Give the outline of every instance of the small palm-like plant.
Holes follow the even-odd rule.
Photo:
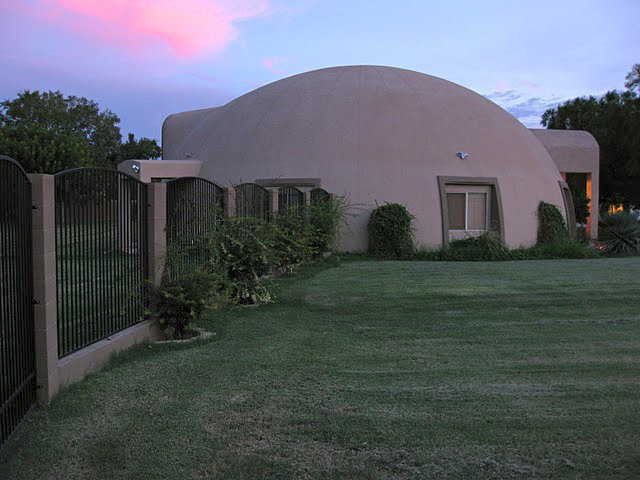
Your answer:
[[[609,255],[633,255],[640,254],[640,221],[632,214],[628,212],[620,212],[613,214],[609,214],[602,217],[600,221],[600,240],[603,244],[604,252]]]

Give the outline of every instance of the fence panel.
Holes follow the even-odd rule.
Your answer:
[[[279,213],[294,211],[298,212],[304,207],[305,203],[304,193],[295,187],[281,187],[278,191],[278,201]]]
[[[55,199],[58,343],[59,358],[65,356],[133,325],[143,320],[145,303],[145,283],[148,276],[147,215],[147,188],[145,184],[121,172],[106,169],[85,168],[65,171],[55,175]]]
[[[244,183],[235,187],[236,195],[236,216],[243,218],[255,218],[261,220],[268,221],[270,217],[270,206],[271,196],[269,191],[260,185],[253,183]]]
[[[183,177],[167,182],[167,242],[168,252],[167,273],[172,280],[207,261],[207,250],[206,246],[207,234],[215,229],[224,218],[224,209],[225,193],[223,188],[203,178],[189,177]]]
[[[330,193],[325,190],[321,188],[316,188],[312,190],[311,189],[310,195],[311,199],[311,203],[314,204],[325,201],[330,199]]]
[[[36,400],[35,361],[33,306],[32,237],[32,210],[31,185],[26,175],[20,166],[8,157],[0,156],[0,447],[6,440]]]

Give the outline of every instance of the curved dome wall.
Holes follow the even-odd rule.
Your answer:
[[[164,158],[192,158],[204,161],[201,175],[223,185],[251,181],[260,178],[322,178],[322,188],[340,195],[346,195],[353,207],[341,240],[342,250],[363,250],[367,247],[366,226],[370,210],[378,203],[397,202],[404,204],[415,215],[416,239],[418,244],[437,247],[443,240],[441,206],[438,176],[475,177],[494,177],[498,180],[503,212],[504,239],[511,247],[535,243],[537,226],[536,209],[541,200],[553,203],[565,211],[558,182],[561,178],[556,166],[542,144],[510,114],[477,93],[442,79],[403,69],[371,66],[329,68],[296,75],[262,87],[238,98],[222,107],[172,115],[165,122],[163,129]],[[455,154],[461,151],[471,153],[467,159],[460,159]]]

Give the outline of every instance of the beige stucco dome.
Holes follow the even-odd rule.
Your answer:
[[[504,240],[511,246],[528,245],[535,242],[537,224],[536,209],[541,200],[554,203],[564,212],[563,198],[558,183],[561,178],[556,166],[546,150],[530,131],[506,111],[479,94],[443,79],[404,69],[375,66],[350,66],[323,69],[297,75],[263,86],[220,107],[176,114],[168,117],[163,128],[164,159],[197,159],[203,161],[201,175],[224,186],[264,178],[320,178],[323,189],[346,196],[353,207],[340,244],[344,250],[366,249],[366,224],[370,211],[377,203],[396,202],[404,204],[415,215],[416,239],[418,244],[435,247],[443,242],[442,216],[439,177],[497,178],[502,207]],[[458,158],[456,152],[469,152],[468,159]]]

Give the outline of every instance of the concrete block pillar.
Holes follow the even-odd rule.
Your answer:
[[[236,216],[236,193],[234,188],[230,186],[230,187],[226,188],[225,191],[224,214],[225,218],[231,218]]]
[[[37,391],[37,396],[39,404],[47,404],[59,390],[58,365],[57,313],[55,227],[55,192],[54,177],[50,175],[36,174],[30,174],[29,178],[32,184],[32,199],[33,205],[32,228],[33,259],[35,352]]]
[[[311,191],[305,191],[304,194],[304,203],[307,207],[311,205]]]
[[[279,210],[279,193],[277,189],[272,189],[274,190],[269,190],[270,198],[270,216],[272,217],[278,214]]]
[[[149,279],[154,285],[159,286],[162,280],[164,271],[165,259],[167,249],[166,236],[166,210],[167,212],[166,197],[167,187],[166,183],[151,183],[147,185],[148,191],[148,253]]]

